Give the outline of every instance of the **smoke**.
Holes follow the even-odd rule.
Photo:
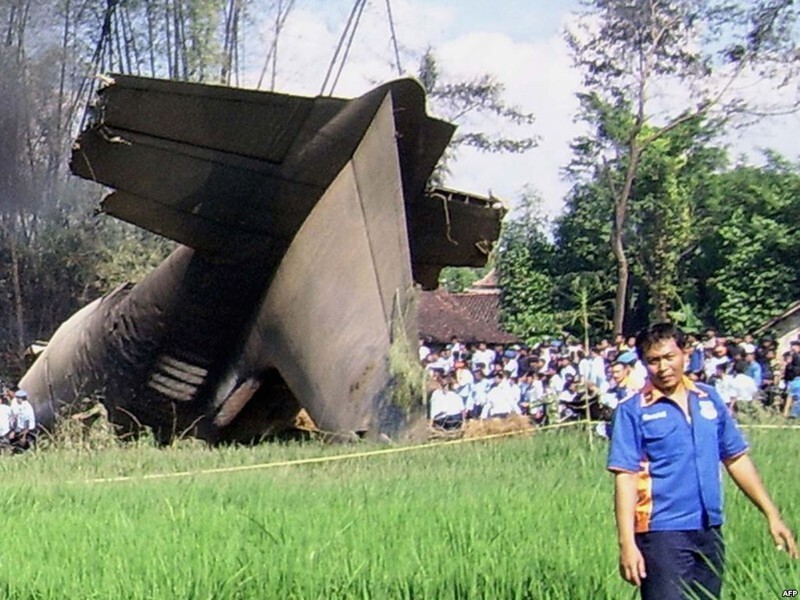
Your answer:
[[[26,106],[24,100],[24,78],[22,70],[15,56],[17,50],[3,46],[0,50],[0,98],[2,98],[2,110],[0,110],[0,212],[7,213],[22,207],[29,196],[28,192],[29,167],[26,168],[28,152],[26,148]]]

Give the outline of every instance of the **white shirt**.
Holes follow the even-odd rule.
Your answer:
[[[595,386],[599,389],[603,390],[607,389],[608,383],[606,379],[606,367],[605,362],[601,356],[593,356],[585,360],[587,364],[585,366],[586,372],[581,374],[587,382]]]
[[[457,369],[455,373],[457,385],[460,387],[469,385],[474,382],[474,377],[469,369],[461,368],[462,369]]]
[[[730,398],[736,401],[750,402],[754,399],[758,392],[758,386],[752,378],[742,373],[736,373],[730,380],[728,390]]]
[[[725,403],[728,404],[732,401],[730,385],[731,383],[731,377],[726,374],[719,378],[718,378],[714,385],[716,390]]]
[[[703,365],[703,369],[707,379],[711,378],[715,374],[717,366],[728,362],[729,358],[726,356],[720,357],[712,356],[704,359]]]
[[[488,392],[487,399],[481,414],[481,418],[489,418],[496,415],[509,414],[513,413],[520,414],[521,412],[518,405],[519,393],[512,388],[506,380],[494,387]]]
[[[495,351],[487,348],[486,350],[477,350],[473,353],[472,360],[472,365],[473,369],[476,368],[478,363],[482,363],[484,365],[483,369],[484,375],[489,375],[491,371],[491,367],[496,357]]]
[[[491,381],[487,379],[482,379],[478,381],[475,381],[471,387],[471,394],[467,402],[467,409],[472,410],[476,405],[482,407],[486,404],[487,395],[491,385]]]
[[[31,430],[35,429],[36,425],[35,414],[32,406],[28,400],[20,400],[14,399],[10,407],[10,411],[14,422],[14,431],[20,432],[26,429]]]
[[[439,369],[446,374],[450,372],[450,366],[448,362],[442,357],[438,357],[436,360],[431,362],[426,365],[426,369],[431,371]]]
[[[0,436],[5,436],[9,434],[11,430],[11,424],[12,418],[11,407],[4,403],[0,403]]]
[[[571,375],[573,379],[577,377],[578,374],[576,370],[572,365],[573,364],[568,364],[559,371],[561,377],[566,379],[567,375]]]
[[[531,384],[526,393],[527,397],[527,401],[532,404],[541,401],[545,394],[543,383],[540,379],[534,379]]]
[[[425,345],[420,345],[419,348],[419,358],[420,362],[424,362],[430,354],[431,352],[430,348],[429,348]]]
[[[452,390],[437,389],[432,394],[430,400],[430,413],[431,419],[440,418],[450,416],[460,415],[464,409],[464,405],[460,396]]]
[[[559,394],[563,391],[566,379],[560,375],[562,374],[556,373],[550,377],[549,384],[550,392],[557,394]]]
[[[517,377],[519,368],[518,362],[515,358],[511,358],[504,364],[503,370],[511,377]]]

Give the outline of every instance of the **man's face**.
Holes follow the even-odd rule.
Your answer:
[[[685,360],[683,351],[679,347],[673,338],[656,343],[644,351],[644,362],[649,375],[655,387],[663,391],[671,391],[680,383],[683,373]]]
[[[619,363],[616,363],[611,366],[611,376],[616,383],[621,384],[627,375],[628,368],[624,365]]]

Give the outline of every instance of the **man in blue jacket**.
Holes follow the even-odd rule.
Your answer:
[[[615,474],[615,513],[618,533],[620,573],[625,580],[641,588],[643,600],[676,600],[691,597],[718,598],[721,592],[724,551],[721,528],[723,520],[720,463],[724,466],[736,484],[767,518],[769,530],[777,546],[797,559],[798,551],[794,538],[768,494],[747,452],[748,446],[718,394],[712,387],[691,381],[685,374],[684,334],[671,323],[659,323],[641,332],[637,338],[637,352],[647,367],[649,379],[644,389],[616,407],[607,468]]]

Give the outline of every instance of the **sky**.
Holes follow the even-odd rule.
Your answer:
[[[490,120],[472,122],[487,130],[513,137],[538,136],[538,147],[521,155],[483,153],[467,149],[459,152],[447,186],[482,195],[490,193],[513,206],[526,188],[540,193],[546,214],[553,217],[562,212],[570,183],[561,176],[570,159],[569,143],[583,128],[573,120],[578,107],[575,93],[580,89],[580,74],[573,68],[563,37],[564,28],[574,21],[579,0],[390,0],[403,73],[412,75],[425,48],[432,48],[439,64],[442,79],[456,81],[490,74],[505,87],[505,102],[535,116],[534,125],[521,127]],[[352,7],[351,0],[296,0],[278,42],[275,91],[298,94],[319,95],[328,67]],[[386,0],[368,0],[334,94],[343,97],[356,96],[385,81],[399,77],[393,50]],[[733,156],[746,155],[751,162],[758,162],[760,148],[772,147],[795,161],[798,154],[795,141],[800,135],[800,115],[764,120],[756,127],[732,133],[729,142]],[[263,26],[248,58],[249,69],[243,85],[254,87],[263,66],[264,50],[275,36],[267,23]],[[261,89],[269,89],[271,72],[266,77]]]

